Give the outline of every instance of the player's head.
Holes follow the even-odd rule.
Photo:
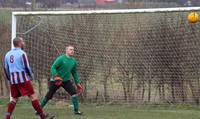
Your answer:
[[[66,47],[66,55],[69,56],[73,56],[74,52],[74,47],[70,45]]]
[[[21,37],[16,37],[15,39],[14,37],[13,43],[14,47],[22,48],[23,50],[24,46],[24,43],[25,45],[23,38]]]

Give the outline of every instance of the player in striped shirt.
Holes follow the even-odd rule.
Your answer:
[[[16,105],[17,101],[20,96],[28,96],[31,100],[33,108],[36,110],[39,115],[41,119],[47,119],[47,117],[44,113],[39,103],[34,91],[31,81],[33,77],[31,68],[29,64],[28,59],[26,54],[23,50],[24,44],[23,38],[19,37],[17,37],[13,40],[14,48],[9,51],[5,56],[4,61],[4,69],[6,76],[10,83],[11,99],[11,100],[8,105],[5,119],[10,119],[11,117],[12,112],[13,112]]]

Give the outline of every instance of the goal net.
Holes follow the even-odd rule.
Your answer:
[[[192,24],[187,22],[187,14],[192,11],[199,13],[200,8],[163,8],[161,9],[144,9],[122,10],[108,10],[86,11],[76,11],[18,12],[13,12],[13,28],[12,32],[13,36],[22,36],[25,40],[26,45],[25,48],[38,85],[38,90],[41,95],[46,94],[47,85],[47,81],[50,76],[50,66],[56,57],[65,52],[65,47],[72,44],[75,48],[75,57],[78,62],[79,79],[84,83],[85,90],[81,97],[84,101],[101,102],[150,102],[161,103],[163,102],[178,103],[186,102],[191,103],[199,103],[200,91],[200,85],[199,81],[200,75],[200,23],[196,23]],[[59,90],[55,98],[68,98],[67,94]],[[15,27],[15,20],[16,22],[16,30]]]

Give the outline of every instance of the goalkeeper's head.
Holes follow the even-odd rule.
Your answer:
[[[74,47],[70,45],[66,47],[66,55],[70,57],[71,56],[73,56],[74,52]]]

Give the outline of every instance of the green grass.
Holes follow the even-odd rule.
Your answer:
[[[85,115],[83,116],[77,116],[73,115],[72,111],[72,107],[68,105],[62,105],[62,103],[58,105],[51,105],[53,104],[48,105],[45,109],[45,111],[56,115],[55,119],[200,119],[200,108],[196,106],[186,105],[171,106],[167,105],[161,105],[163,106],[157,105],[142,105],[138,106],[134,105],[109,105],[97,106],[93,104],[81,104],[80,107],[82,111],[83,111]],[[16,109],[13,114],[13,119],[36,119],[38,118],[34,115],[34,111],[31,105],[23,103],[19,103],[16,108]],[[5,104],[4,104],[0,106],[0,119],[3,119],[3,116],[5,112],[6,108]]]

